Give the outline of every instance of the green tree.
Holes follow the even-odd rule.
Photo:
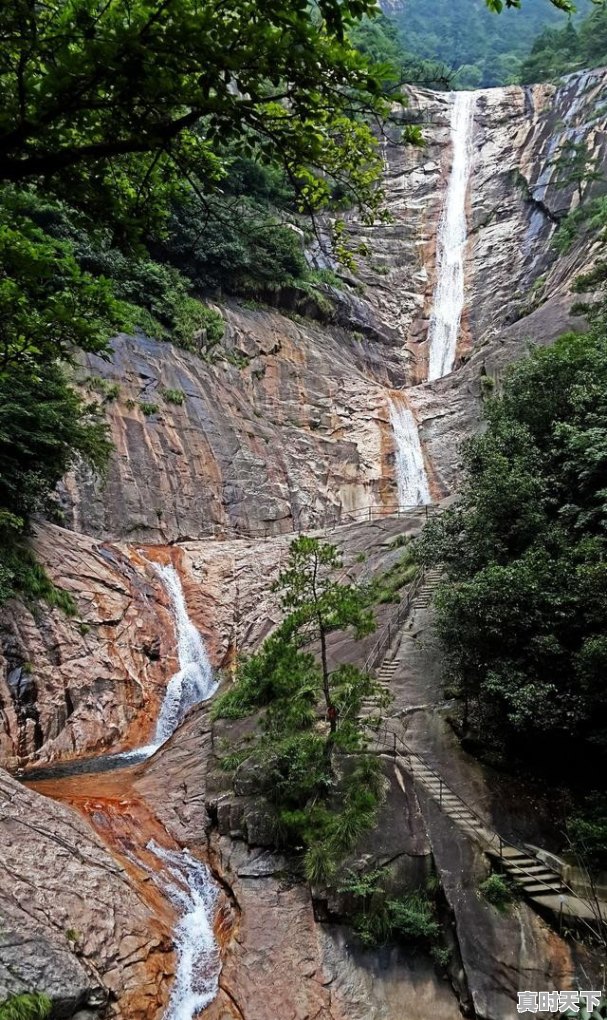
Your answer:
[[[536,350],[510,371],[501,396],[486,403],[487,429],[466,446],[464,483],[460,503],[429,525],[421,546],[428,562],[443,563],[447,578],[438,595],[438,627],[446,652],[449,678],[463,698],[465,721],[483,742],[540,762],[557,739],[576,739],[580,767],[589,771],[607,753],[607,696],[604,679],[607,662],[607,548],[605,529],[607,500],[607,336],[601,329],[587,336],[564,336],[550,349]]]
[[[46,505],[63,468],[80,455],[99,465],[101,454],[99,424],[69,387],[63,366],[83,350],[105,355],[111,333],[138,325],[156,332],[168,327],[185,346],[194,346],[194,334],[203,329],[211,346],[223,330],[175,275],[149,261],[149,248],[168,241],[173,217],[185,206],[200,224],[208,217],[210,200],[237,160],[281,169],[303,209],[327,205],[336,180],[371,218],[382,204],[376,184],[381,168],[375,137],[362,115],[386,112],[379,80],[369,62],[346,41],[353,21],[374,8],[370,0],[322,0],[317,4],[278,2],[263,6],[251,0],[134,0],[52,0],[44,5],[20,0],[0,6],[0,313],[0,372],[4,393],[17,392],[30,419],[20,416],[18,434],[3,430],[2,520],[5,552],[26,533],[31,512]],[[242,265],[263,266],[268,277],[302,271],[302,256],[292,232],[260,229],[236,254]],[[4,563],[3,578],[12,574],[12,553]],[[23,477],[28,491],[18,496]],[[33,435],[24,437],[29,419]]]
[[[319,642],[322,677],[322,688],[331,735],[336,734],[338,722],[338,707],[344,709],[349,701],[358,702],[356,686],[350,683],[351,688],[345,701],[343,696],[344,670],[337,670],[333,675],[329,669],[327,638],[331,633],[352,628],[356,638],[360,638],[374,630],[373,614],[367,607],[364,592],[358,587],[335,579],[335,573],[343,567],[336,546],[302,535],[291,544],[288,567],[280,575],[276,586],[283,592],[282,606],[288,613],[287,622],[298,643],[308,644]],[[349,673],[351,681],[355,674]]]
[[[378,164],[372,132],[351,118],[359,110],[382,111],[378,78],[367,60],[347,43],[347,31],[356,19],[375,10],[374,0],[319,0],[312,8],[307,2],[259,4],[256,0],[151,0],[132,3],[127,0],[53,0],[43,5],[18,0],[0,10],[0,37],[3,43],[0,61],[0,180],[19,182],[44,179],[47,187],[131,227],[143,217],[163,215],[167,192],[182,191],[188,176],[205,183],[206,190],[224,175],[222,152],[228,141],[245,155],[257,150],[268,160],[284,164],[308,202],[319,205],[331,192],[323,174],[347,179],[363,201],[377,207],[372,187]]]
[[[244,747],[245,761],[238,767],[246,774],[256,774],[259,788],[276,811],[277,840],[293,847],[305,846],[305,873],[311,882],[328,881],[364,831],[372,825],[383,787],[376,757],[367,753],[364,726],[360,718],[362,700],[373,695],[381,703],[381,690],[375,679],[346,662],[330,670],[327,643],[328,634],[350,628],[359,637],[373,629],[366,591],[340,580],[341,563],[334,547],[303,535],[292,543],[289,563],[277,584],[283,595],[284,619],[258,652],[239,664],[235,685],[215,702],[214,717],[227,719],[258,714],[259,723],[255,742]]]

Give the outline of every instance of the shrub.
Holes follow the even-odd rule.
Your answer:
[[[165,388],[161,391],[164,399],[167,403],[179,406],[183,405],[185,400],[185,396],[181,390]]]
[[[362,941],[367,945],[377,945],[392,941],[398,941],[413,947],[430,951],[441,948],[439,942],[441,931],[436,915],[435,903],[423,892],[419,890],[401,897],[391,898],[380,895],[375,901],[371,900],[361,912],[356,915],[354,927]],[[372,891],[372,898],[378,892],[377,888]]]
[[[89,391],[93,391],[100,394],[106,402],[111,402],[117,399],[120,393],[120,387],[118,383],[114,383],[107,379],[92,376],[85,379],[85,386]]]
[[[0,1004],[0,1020],[45,1020],[50,1016],[52,1008],[52,1001],[47,995],[40,993],[25,993],[12,997]]]
[[[139,407],[142,412],[144,416],[149,417],[156,414],[159,409],[157,404],[143,401],[139,403]]]
[[[494,872],[483,882],[479,885],[479,890],[485,899],[499,910],[504,911],[512,901],[513,895],[511,887],[504,877]]]
[[[567,831],[573,850],[587,867],[602,869],[607,869],[607,798],[604,793],[596,792],[588,796],[581,810],[575,815],[567,819]]]

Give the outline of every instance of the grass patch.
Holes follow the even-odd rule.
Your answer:
[[[161,392],[164,400],[168,403],[173,405],[182,406],[185,401],[185,395],[181,390],[169,388],[163,388]]]
[[[45,1020],[50,1016],[52,1008],[52,1001],[47,995],[40,993],[25,993],[9,998],[0,1004],[0,1020]]]
[[[87,378],[84,382],[86,389],[102,396],[105,402],[111,402],[117,399],[120,394],[120,388],[119,384],[100,377],[92,376]]]
[[[410,540],[400,541],[401,536],[394,540],[395,547],[405,545],[405,551],[394,565],[374,579],[371,583],[369,591],[369,604],[382,604],[400,601],[400,590],[415,578],[418,570],[418,565]]]

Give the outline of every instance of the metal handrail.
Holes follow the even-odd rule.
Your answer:
[[[427,520],[431,513],[439,507],[438,503],[408,505],[396,504],[366,505],[346,510],[340,507],[336,514],[327,514],[323,517],[302,524],[302,513],[297,521],[292,517],[285,530],[275,530],[278,523],[264,527],[247,526],[240,531],[237,526],[230,522],[222,523],[209,523],[198,534],[199,539],[210,538],[220,541],[228,541],[251,538],[280,538],[287,535],[318,531],[332,531],[356,522],[371,521],[422,513]]]
[[[503,838],[500,834],[493,831],[475,809],[469,805],[467,801],[457,793],[452,790],[426,756],[411,749],[394,731],[389,731],[392,739],[389,743],[385,738],[388,734],[387,721],[384,722],[384,738],[383,743],[388,746],[392,744],[394,757],[405,761],[405,757],[416,758],[439,782],[439,807],[443,811],[442,796],[443,788],[458,800],[473,817],[484,831],[489,833],[491,839],[483,841],[489,845],[498,843],[500,860],[504,861],[503,848],[509,848],[538,860],[538,863],[543,863],[535,854],[523,846]],[[523,866],[519,864],[514,864],[518,871],[527,877],[536,884],[545,886],[548,891],[555,892],[554,886],[543,880],[537,878]],[[566,893],[594,910],[592,903],[579,895],[559,876],[559,880],[561,887]],[[587,919],[577,916],[576,920],[583,923],[588,929],[601,943],[605,944],[605,938],[601,931],[594,928]],[[604,920],[599,910],[599,923],[604,925]],[[397,751],[397,744],[402,747],[404,754]]]
[[[399,628],[411,611],[413,600],[417,594],[426,576],[426,568],[422,566],[415,576],[404,600],[400,602],[397,610],[384,627],[362,667],[363,672],[371,672],[382,659],[392,643],[393,629]]]

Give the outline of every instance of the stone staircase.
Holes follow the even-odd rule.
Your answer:
[[[392,737],[397,754],[407,770],[430,794],[438,802],[441,809],[471,838],[477,841],[492,858],[499,860],[501,868],[516,884],[524,895],[530,898],[541,896],[568,896],[568,891],[559,874],[533,855],[509,844],[483,822],[479,815],[470,808],[462,798],[452,791],[432,766],[414,753],[401,750]]]
[[[549,866],[530,848],[517,847],[489,827],[479,814],[448,786],[442,776],[428,759],[407,747],[395,728],[399,723],[397,719],[383,719],[382,696],[389,692],[400,663],[396,656],[395,640],[408,620],[409,627],[416,611],[428,609],[441,578],[440,569],[426,571],[411,592],[406,606],[401,607],[396,624],[388,624],[384,643],[385,653],[375,674],[380,690],[376,696],[364,700],[359,717],[368,724],[370,743],[377,752],[392,755],[396,767],[413,777],[438,804],[441,810],[470,838],[477,842],[485,853],[494,860],[531,904],[558,919],[560,928],[564,917],[575,925],[582,926],[604,945],[607,916],[607,904],[599,905],[599,915],[595,904],[578,896],[564,881],[558,872]],[[405,790],[401,777],[399,781]]]
[[[378,694],[364,699],[361,707],[360,718],[366,721],[381,716],[382,712],[382,707],[381,700],[384,693],[389,694],[391,689],[391,682],[395,674],[398,667],[398,662],[393,658],[386,656],[376,673],[376,683],[380,689]]]
[[[376,671],[375,677],[380,690],[377,696],[367,698],[362,702],[360,718],[367,720],[376,718],[382,714],[382,707],[381,700],[384,693],[390,693],[392,681],[399,665],[394,647],[390,645],[379,667]],[[399,635],[406,619],[411,620],[416,611],[427,609],[431,605],[435,591],[441,579],[441,571],[434,568],[424,572],[421,580],[410,601],[408,611],[404,619],[401,619],[399,629],[394,628],[394,638]]]
[[[432,603],[435,591],[441,579],[441,571],[435,567],[425,572],[422,584],[414,600],[413,609],[424,609],[429,607]]]

